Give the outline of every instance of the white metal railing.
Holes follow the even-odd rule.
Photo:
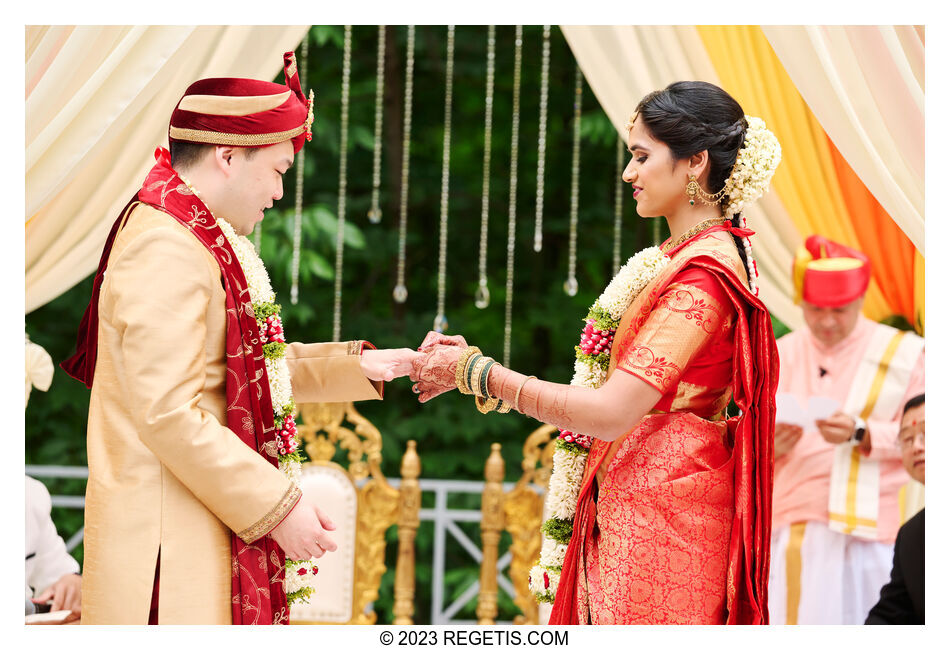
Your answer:
[[[449,496],[453,494],[482,494],[485,483],[477,481],[430,479],[418,479],[422,493],[434,493],[435,499],[434,507],[420,509],[420,520],[434,522],[432,565],[433,584],[432,589],[431,624],[475,624],[474,620],[455,619],[455,615],[479,594],[480,582],[477,578],[452,603],[445,604],[444,582],[447,536],[452,536],[472,559],[476,567],[480,567],[483,558],[479,541],[473,541],[457,524],[463,522],[481,522],[481,508],[448,508]],[[37,479],[48,478],[88,479],[88,468],[83,466],[26,465],[25,473]],[[513,585],[502,573],[512,560],[510,550],[498,559],[498,586],[511,597],[515,597]],[[84,508],[84,496],[51,495],[53,506],[80,510]],[[84,529],[80,528],[66,542],[67,551],[72,551],[82,541]],[[399,489],[400,479],[386,479],[393,487]],[[503,487],[506,492],[513,488],[514,483],[504,483]],[[498,620],[500,624],[512,622]]]

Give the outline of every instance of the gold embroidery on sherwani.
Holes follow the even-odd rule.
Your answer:
[[[250,544],[269,532],[285,517],[301,497],[303,492],[295,485],[291,484],[286,493],[270,512],[258,521],[239,533],[237,534],[244,542]]]
[[[362,349],[363,341],[361,340],[348,341],[347,355],[359,355]]]

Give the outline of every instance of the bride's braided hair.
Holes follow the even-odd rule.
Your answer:
[[[700,81],[682,81],[673,83],[663,89],[651,92],[641,100],[628,124],[628,129],[636,119],[640,119],[652,136],[669,147],[674,160],[682,160],[706,149],[709,161],[707,181],[710,193],[715,194],[723,188],[733,169],[739,152],[743,145],[748,125],[743,109],[733,97],[716,85]],[[734,237],[739,254],[749,271],[750,286],[756,292],[755,263],[751,256],[751,244],[747,238]],[[745,219],[740,213],[732,217],[733,226],[744,227]],[[720,205],[728,205],[729,197],[724,195]]]

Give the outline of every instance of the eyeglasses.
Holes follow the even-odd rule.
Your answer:
[[[907,435],[903,435],[899,438],[897,443],[899,448],[903,451],[911,447],[919,437],[922,444],[925,443],[925,431],[920,431],[915,433],[908,433]]]

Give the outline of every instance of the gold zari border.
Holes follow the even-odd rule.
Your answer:
[[[294,138],[304,133],[307,125],[305,123],[293,129],[279,132],[260,134],[245,134],[225,133],[212,131],[174,127],[170,127],[169,136],[173,139],[201,143],[217,145],[247,146],[251,147],[275,144]]]
[[[239,533],[237,534],[244,542],[249,544],[259,539],[271,531],[289,512],[296,504],[302,495],[301,489],[292,483],[286,493],[270,512],[257,522]]]

